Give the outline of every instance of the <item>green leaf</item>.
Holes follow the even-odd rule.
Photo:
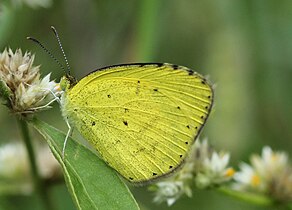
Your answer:
[[[86,210],[101,209],[139,209],[138,205],[127,187],[121,180],[114,170],[108,166],[95,154],[81,144],[69,137],[66,147],[64,160],[62,157],[62,149],[65,136],[62,132],[37,119],[33,119],[30,123],[43,135],[49,145],[50,148],[55,157],[62,166],[67,186],[78,209]]]

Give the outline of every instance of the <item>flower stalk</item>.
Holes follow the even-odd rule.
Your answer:
[[[19,127],[20,127],[21,131],[22,137],[24,141],[27,151],[30,164],[32,178],[34,183],[35,190],[43,203],[44,209],[51,210],[49,209],[54,209],[49,197],[47,189],[45,187],[42,179],[39,172],[36,161],[36,157],[33,146],[31,137],[30,136],[28,127],[27,122],[21,119],[17,119]]]
[[[267,196],[259,194],[247,192],[239,191],[232,189],[229,187],[225,186],[221,186],[221,187],[216,188],[217,191],[224,194],[237,199],[250,203],[261,206],[271,206],[275,204],[275,201],[270,198]]]

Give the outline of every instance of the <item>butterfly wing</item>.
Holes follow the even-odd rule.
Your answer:
[[[211,110],[213,98],[212,88],[202,76],[185,67],[169,64],[124,64],[100,69],[86,76],[73,87],[67,91],[63,109],[64,113],[85,138],[93,145],[107,163],[131,182],[142,183],[160,177],[173,171],[182,163],[204,124]]]

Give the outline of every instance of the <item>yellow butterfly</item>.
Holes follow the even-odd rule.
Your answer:
[[[204,125],[212,108],[213,100],[213,92],[212,87],[203,76],[186,67],[164,63],[143,63],[115,65],[99,69],[86,76],[78,82],[69,72],[70,69],[56,30],[52,27],[64,56],[69,71],[60,81],[60,86],[63,91],[61,99],[61,107],[62,113],[70,129],[64,142],[63,155],[67,139],[71,130],[71,125],[77,128],[84,138],[91,143],[105,161],[125,178],[133,183],[145,183],[171,173],[181,165],[187,156],[190,149]],[[56,60],[48,50],[38,41],[31,37],[27,38],[36,42]]]
[[[102,68],[95,71],[86,76],[78,82],[72,77],[68,75],[61,80],[61,86],[64,91],[61,102],[61,107],[63,115],[93,146],[104,160],[130,182],[139,183],[144,183],[170,173],[181,165],[192,145],[206,121],[211,109],[213,101],[213,93],[211,85],[207,83],[206,79],[197,73],[185,67],[164,63],[147,63],[143,64],[124,64]]]

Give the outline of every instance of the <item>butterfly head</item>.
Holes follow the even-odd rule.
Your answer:
[[[72,76],[68,74],[64,76],[63,76],[60,81],[60,88],[64,91],[65,91],[72,88],[77,82],[77,80]]]

